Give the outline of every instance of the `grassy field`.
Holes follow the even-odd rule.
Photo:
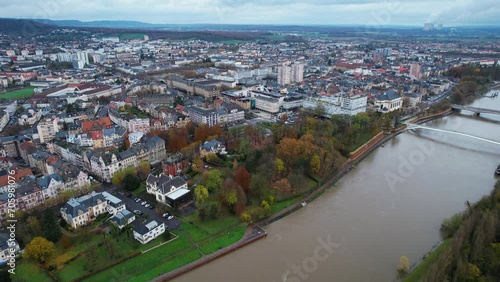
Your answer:
[[[158,275],[160,273],[152,271],[155,270],[165,272],[169,271],[186,264],[201,257],[201,254],[192,247],[190,241],[184,236],[179,236],[179,238],[169,243],[128,260],[112,268],[99,273],[83,281],[94,281],[98,282],[103,281],[131,281],[132,278],[135,281],[146,281]],[[158,266],[155,268],[149,268],[152,266]]]
[[[447,239],[435,250],[416,268],[407,276],[403,279],[403,282],[416,282],[421,281],[427,272],[430,266],[432,266],[435,261],[436,261],[443,250],[447,247],[448,247],[451,242],[451,239]]]
[[[27,261],[23,261],[16,266],[16,274],[12,275],[11,276],[13,282],[51,282],[53,281],[43,270],[38,267],[35,263]]]
[[[119,40],[129,40],[140,39],[144,39],[144,34],[142,33],[122,33],[117,36],[121,39]]]
[[[206,243],[201,246],[200,249],[204,254],[209,254],[214,252],[218,250],[233,244],[239,241],[243,236],[245,232],[246,228],[246,226],[241,226],[229,232],[228,232],[222,236],[212,241]]]
[[[18,99],[29,98],[33,96],[35,87],[27,87],[22,89],[9,92],[2,94],[0,94],[0,99]]]

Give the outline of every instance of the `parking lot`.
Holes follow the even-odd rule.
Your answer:
[[[171,230],[178,229],[181,223],[181,222],[178,218],[174,217],[172,219],[164,218],[160,215],[156,213],[155,208],[161,204],[157,203],[147,203],[152,204],[156,207],[152,209],[148,208],[140,204],[145,200],[141,198],[141,202],[134,202],[135,197],[127,197],[125,192],[121,190],[116,188],[111,188],[108,192],[114,196],[118,198],[124,202],[128,211],[133,212],[137,210],[143,214],[139,216],[136,214],[136,220],[141,220],[141,218],[147,218],[147,222],[154,220],[160,223],[164,221],[166,229]]]

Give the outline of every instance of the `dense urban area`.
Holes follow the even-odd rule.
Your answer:
[[[358,31],[318,31],[250,31],[162,32],[153,30],[124,30],[100,28],[63,27],[46,23],[3,19],[0,34],[0,221],[0,259],[3,263],[2,278],[18,281],[147,281],[196,261],[205,259],[229,246],[252,240],[266,233],[258,224],[309,195],[352,160],[357,149],[371,140],[397,131],[403,120],[442,112],[454,104],[464,104],[483,94],[500,79],[498,34],[494,29],[477,33],[427,24],[423,29],[396,36],[389,30],[375,38],[360,36]],[[498,243],[489,245],[486,256],[477,248],[478,244],[492,243],[498,232],[498,195],[498,186],[491,198],[497,201],[496,205],[484,200],[468,212],[449,220],[444,228],[453,234],[466,221],[459,236],[471,238],[474,223],[485,230],[486,237],[474,238],[469,246],[470,259],[459,258],[452,265],[459,270],[444,272],[450,264],[444,256],[431,273],[443,281],[447,277],[462,277],[455,281],[495,281],[466,279],[499,276],[500,255]],[[407,261],[402,258],[401,271],[408,271]],[[26,34],[22,30],[21,25],[31,25]],[[15,226],[15,236],[8,227]]]

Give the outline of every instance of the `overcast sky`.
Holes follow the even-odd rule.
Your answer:
[[[224,24],[317,24],[380,25],[404,25],[421,26],[426,22],[442,23],[446,26],[467,25],[500,25],[500,0],[389,0],[305,0],[301,1],[289,0],[83,0],[1,0],[0,17],[15,18],[75,19],[84,21],[101,20],[129,20],[169,24],[209,23]]]

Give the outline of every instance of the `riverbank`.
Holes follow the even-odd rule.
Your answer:
[[[288,207],[268,217],[261,220],[248,228],[246,234],[251,230],[255,228],[259,228],[270,224],[285,217],[302,208],[322,195],[326,191],[333,187],[334,184],[350,171],[367,156],[380,146],[391,139],[404,131],[406,127],[402,127],[388,132],[382,132],[378,134],[354,151],[348,161],[337,172],[322,180],[317,189],[298,199]],[[236,243],[220,250],[206,257],[202,258],[168,273],[161,275],[152,281],[168,281],[225,255],[235,251],[245,246],[266,236],[268,233],[264,233],[249,241],[246,236]],[[424,118],[439,118],[438,113]],[[443,116],[450,113],[447,111],[439,114]]]
[[[451,242],[451,239],[446,239],[448,240],[443,241],[440,245],[433,250],[424,258],[422,262],[417,265],[407,276],[403,278],[402,282],[416,282],[421,281],[424,276],[427,272],[430,267],[436,262],[443,250],[449,246]]]

